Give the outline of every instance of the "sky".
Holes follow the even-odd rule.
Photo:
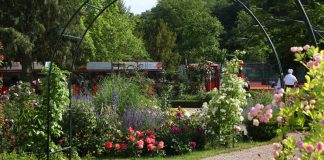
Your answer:
[[[146,10],[150,10],[152,8],[156,5],[158,0],[124,0],[125,4],[127,8],[130,7],[130,11],[135,14],[139,14],[146,11]]]

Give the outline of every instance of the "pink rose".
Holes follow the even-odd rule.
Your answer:
[[[278,116],[277,119],[278,123],[281,124],[283,123],[283,117],[282,116]]]
[[[127,149],[127,144],[123,143],[121,146],[122,149]]]
[[[294,53],[298,51],[298,47],[292,47],[291,46],[290,51]]]
[[[297,51],[300,52],[302,52],[303,51],[303,47],[297,47]]]
[[[314,53],[313,57],[316,62],[321,62],[323,60],[323,56],[319,53],[315,54]]]
[[[107,142],[105,142],[105,148],[107,149],[111,149],[113,146],[113,142],[109,141]]]
[[[274,150],[279,151],[277,150],[281,150],[281,144],[277,143],[273,143],[273,146]]]
[[[115,149],[118,150],[119,150],[121,146],[119,145],[121,144],[115,144]]]
[[[130,127],[129,126],[128,132],[131,134],[135,133],[134,132],[134,130]]]
[[[163,149],[164,147],[164,142],[162,141],[161,140],[158,144],[158,149]]]
[[[136,143],[139,149],[143,149],[144,145],[144,141],[142,140],[138,141],[136,142],[138,143]]]
[[[148,150],[155,150],[156,148],[157,147],[152,144],[148,144],[147,147]]]
[[[308,50],[310,47],[310,45],[306,44],[303,48],[304,50]]]
[[[314,100],[310,100],[310,104],[314,104],[312,105],[316,104],[316,100],[312,99]]]
[[[323,126],[324,126],[324,119],[320,120],[320,125]]]
[[[307,145],[305,149],[306,149],[306,151],[310,153],[311,152],[314,150],[314,146],[310,144],[308,145]]]
[[[197,144],[195,141],[191,141],[190,144],[193,149],[196,148]]]
[[[275,151],[272,153],[274,158],[280,157],[278,156],[281,154],[277,151]]]
[[[285,92],[283,88],[281,88],[280,90],[279,88],[278,94],[283,94]]]
[[[317,146],[316,147],[318,151],[323,151],[324,149],[324,144],[321,142],[317,143]]]

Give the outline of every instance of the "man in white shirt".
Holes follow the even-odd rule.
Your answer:
[[[288,73],[284,78],[285,87],[288,87],[293,88],[297,83],[298,82],[296,77],[291,73],[293,73],[293,69],[288,69]]]

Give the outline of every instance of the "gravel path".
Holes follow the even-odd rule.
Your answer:
[[[229,153],[221,154],[216,156],[203,159],[204,160],[271,160],[272,158],[272,154],[273,148],[271,143],[270,145],[266,145],[253,148],[247,149],[242,150]]]

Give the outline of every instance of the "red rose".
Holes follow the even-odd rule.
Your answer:
[[[129,139],[131,142],[135,141],[137,139],[133,136],[130,136]]]
[[[155,143],[155,139],[154,139],[147,137],[145,140],[146,143],[150,144],[154,144]]]
[[[113,142],[108,141],[108,142],[105,143],[105,148],[107,149],[111,149],[113,146]]]
[[[132,134],[134,133],[134,130],[130,127],[128,131],[131,135]]]
[[[121,148],[123,149],[127,149],[127,144],[123,143],[122,145],[121,143]]]
[[[144,136],[144,133],[143,133],[139,131],[134,132],[136,133],[136,134],[139,138]]]
[[[148,144],[147,146],[148,150],[155,150],[156,148],[157,147],[152,144]]]
[[[197,143],[193,141],[190,142],[192,148],[196,148]]]
[[[156,138],[153,134],[149,136],[151,139],[156,139]]]
[[[121,146],[119,145],[121,144],[115,144],[115,149],[118,150],[119,150]]]
[[[149,135],[152,135],[152,131],[149,129],[145,132]]]
[[[162,141],[161,140],[158,144],[158,148],[161,149],[165,148],[164,147],[164,142]]]

